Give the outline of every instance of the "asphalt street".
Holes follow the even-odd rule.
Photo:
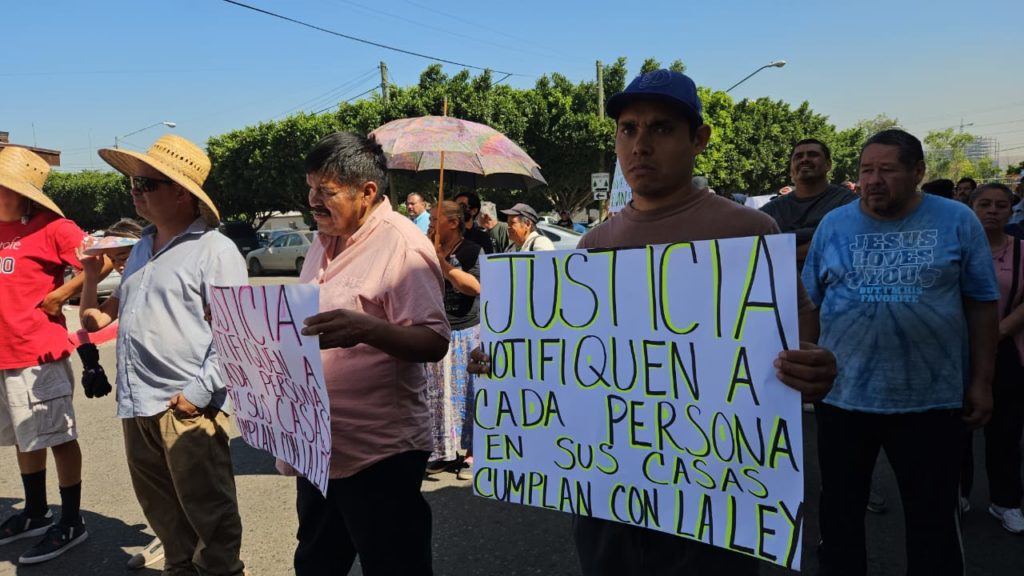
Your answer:
[[[434,513],[434,573],[445,576],[579,575],[579,570],[570,536],[570,518],[567,514],[486,500],[471,495],[469,483],[456,480],[453,474],[447,473],[425,479],[423,489]],[[124,567],[129,557],[152,539],[145,520],[133,494],[124,457],[121,431],[112,396],[89,400],[78,389],[76,403],[83,457],[83,514],[90,534],[88,541],[54,561],[36,566],[18,567],[16,558],[32,544],[27,540],[0,547],[0,576],[159,574],[159,570],[127,571]],[[276,475],[271,456],[245,445],[237,435],[231,443],[244,531],[242,557],[253,576],[290,574],[296,524],[294,508],[294,480]],[[986,513],[987,499],[980,443],[975,448],[977,477],[963,536],[970,576],[1024,576],[1024,535],[1010,536]],[[904,574],[902,513],[894,478],[883,459],[876,474],[876,486],[889,499],[887,513],[866,515],[870,553],[870,574],[884,576]],[[813,417],[805,417],[806,488],[808,509],[803,551],[804,572],[814,575],[816,567],[815,546],[818,540],[816,488],[818,481]],[[21,507],[22,489],[12,447],[0,450],[0,518]],[[101,346],[101,362],[113,381],[114,343]],[[55,472],[51,470],[47,488],[51,505],[59,503]],[[764,563],[761,574],[772,576],[794,573]],[[258,278],[259,283],[296,281],[292,278]],[[78,309],[68,308],[66,314],[75,318]],[[80,375],[80,364],[75,356],[74,371]],[[362,574],[357,564],[350,574]]]

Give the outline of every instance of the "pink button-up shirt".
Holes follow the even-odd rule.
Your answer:
[[[392,209],[386,199],[376,207],[358,231],[349,238],[336,258],[328,261],[328,255],[339,238],[320,234],[309,250],[300,276],[300,283],[320,283],[320,310],[346,309],[362,312],[400,326],[425,326],[446,338],[450,335],[443,302],[443,277],[433,246],[416,225]],[[331,411],[332,450],[330,478],[349,477],[385,458],[407,451],[433,449],[424,365],[400,360],[376,348],[363,344],[347,349],[334,348],[321,352]]]

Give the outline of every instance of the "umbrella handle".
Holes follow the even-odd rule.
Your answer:
[[[439,177],[439,185],[438,204],[439,208],[444,199],[444,171],[445,153],[442,149],[440,156]],[[438,250],[440,246],[440,238],[439,227],[435,226],[435,235],[434,240],[435,246],[435,250]],[[443,102],[443,116],[447,117],[448,103],[448,99],[445,95]]]
[[[444,170],[445,154],[443,150],[440,155],[439,186],[438,202],[437,204],[439,208],[444,200]],[[435,225],[435,234],[434,239],[435,249],[440,248],[440,227]]]

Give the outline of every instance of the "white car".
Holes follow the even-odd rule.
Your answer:
[[[266,246],[249,252],[245,258],[250,275],[257,276],[269,271],[293,271],[297,273],[301,272],[306,253],[314,239],[316,233],[311,231],[295,231],[279,235]]]
[[[536,224],[537,230],[552,241],[556,250],[567,250],[576,249],[578,242],[583,235],[575,231],[567,229],[545,221],[541,221]]]

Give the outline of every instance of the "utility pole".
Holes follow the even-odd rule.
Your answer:
[[[389,96],[387,74],[388,70],[385,62],[381,61],[379,64],[381,79],[381,86],[382,99],[385,106],[387,106],[389,102]]]

